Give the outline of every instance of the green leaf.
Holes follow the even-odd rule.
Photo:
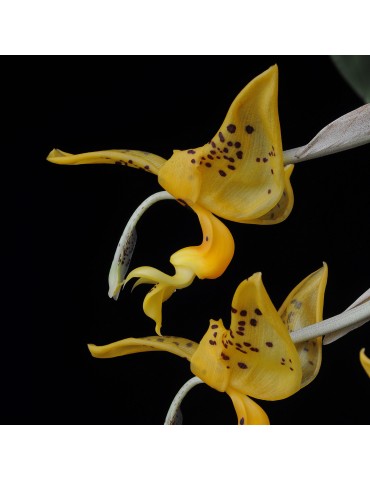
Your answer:
[[[366,103],[370,103],[370,56],[364,55],[332,55],[331,57],[335,65],[345,79],[353,89],[364,101]]]

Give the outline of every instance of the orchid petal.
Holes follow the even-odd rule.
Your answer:
[[[102,346],[97,346],[93,344],[87,345],[92,356],[96,358],[112,358],[137,353],[152,351],[165,351],[177,355],[190,361],[192,356],[198,345],[198,344],[185,338],[172,336],[150,336],[152,337],[138,338],[128,338]]]
[[[222,218],[243,223],[249,223],[272,210],[281,198],[284,188],[284,179],[283,158],[277,101],[278,83],[278,69],[275,65],[251,81],[234,100],[219,131],[209,143],[201,147],[184,151],[175,151],[173,155],[161,168],[158,177],[159,184],[175,197],[198,204]]]
[[[53,163],[64,165],[97,164],[114,164],[121,165],[143,170],[153,174],[158,175],[159,170],[166,161],[166,160],[159,156],[146,152],[134,150],[108,150],[84,153],[80,154],[70,154],[58,149],[53,149],[48,156],[47,160]]]
[[[127,277],[125,283],[135,277],[140,277],[133,287],[143,283],[158,284],[157,288],[150,290],[144,301],[144,312],[156,322],[156,332],[160,334],[162,319],[162,303],[169,298],[176,289],[181,289],[190,285],[196,276],[201,279],[207,278],[211,279],[219,277],[225,270],[229,264],[234,254],[234,240],[228,228],[210,212],[197,205],[192,205],[193,210],[197,213],[203,233],[203,240],[201,245],[183,248],[172,255],[170,261],[175,268],[175,275],[171,276],[151,267],[145,266],[134,269]]]
[[[370,358],[366,356],[365,352],[365,348],[362,348],[359,356],[361,364],[368,376],[370,377]]]
[[[241,283],[236,290],[232,304],[232,315],[230,331],[224,328],[222,321],[211,320],[210,325],[191,361],[191,369],[193,373],[218,391],[225,391],[229,386],[246,395],[265,400],[276,400],[288,397],[300,389],[302,371],[297,351],[287,331],[271,301],[262,283],[261,274],[257,273]]]
[[[200,246],[187,247],[173,254],[170,261],[175,267],[182,265],[189,267],[194,271],[198,278],[202,279],[206,278],[211,279],[217,278],[224,273],[230,262],[233,256],[235,247],[233,238],[228,228],[217,218],[207,210],[195,204],[191,206],[198,216],[203,234],[203,240]]]
[[[289,333],[315,323],[321,322],[323,317],[323,309],[324,295],[327,279],[328,272],[327,265],[324,263],[323,267],[307,277],[297,286],[293,290],[288,296],[279,310],[279,314]],[[317,375],[321,366],[322,352],[322,338],[320,337],[314,339],[294,344],[298,352],[302,369],[302,379],[301,388],[309,384]]]
[[[270,425],[269,419],[267,415],[263,409],[255,402],[246,395],[240,393],[236,390],[230,387],[225,391],[230,397],[233,403],[238,419],[238,424],[243,425]]]

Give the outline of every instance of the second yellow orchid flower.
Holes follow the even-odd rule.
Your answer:
[[[138,278],[136,284],[145,283],[156,285],[144,299],[144,312],[156,322],[156,332],[160,333],[162,318],[162,304],[177,289],[186,288],[196,277],[210,279],[219,277],[228,266],[234,254],[234,241],[228,229],[215,215],[236,222],[268,225],[281,222],[290,214],[293,204],[293,194],[290,182],[293,165],[284,167],[277,98],[278,90],[278,67],[273,66],[250,82],[234,100],[223,123],[212,140],[202,147],[182,151],[176,150],[168,161],[154,154],[131,150],[109,150],[73,155],[55,149],[48,155],[48,160],[54,163],[69,165],[93,163],[113,163],[141,169],[156,175],[161,186],[176,198],[178,202],[193,209],[198,216],[203,233],[203,241],[200,246],[184,248],[172,255],[170,261],[175,268],[175,274],[171,276],[150,267],[141,267],[134,270],[122,281],[122,285],[132,278]]]
[[[255,274],[237,287],[231,306],[231,322],[229,330],[224,327],[222,320],[211,320],[208,330],[199,344],[184,338],[167,336],[159,337],[129,338],[103,346],[89,345],[89,350],[95,358],[109,358],[141,352],[156,351],[167,351],[189,360],[192,372],[211,387],[230,396],[237,414],[239,424],[268,424],[269,420],[263,409],[248,396],[264,400],[279,400],[289,397],[308,384],[317,376],[321,363],[321,338],[294,344],[289,333],[322,320],[324,294],[327,278],[327,267],[325,263],[322,268],[305,278],[289,295],[278,312],[274,307],[264,287],[260,273]]]

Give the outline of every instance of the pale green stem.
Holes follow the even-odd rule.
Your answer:
[[[159,201],[166,200],[175,200],[175,198],[166,191],[161,191],[150,196],[139,205],[130,218],[123,232],[118,244],[110,270],[108,279],[109,289],[108,295],[116,300],[117,300],[126,274],[129,267],[136,242],[136,225],[141,217],[147,210],[151,206]]]
[[[285,165],[304,161],[333,154],[360,146],[365,144],[370,143],[370,104],[366,104],[355,110],[348,113],[337,119],[325,127],[306,145],[296,148],[284,151],[283,153]]]
[[[346,330],[351,326],[356,328],[370,320],[370,301],[367,302],[328,319],[290,333],[293,343],[298,343],[328,334],[342,330]]]
[[[164,425],[175,425],[182,424],[182,417],[181,413],[180,406],[184,398],[189,391],[195,386],[204,382],[196,376],[194,376],[183,385],[178,392],[174,398],[168,411],[165,421]]]

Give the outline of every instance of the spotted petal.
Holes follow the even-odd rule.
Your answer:
[[[209,143],[201,147],[184,151],[176,151],[160,170],[158,178],[160,184],[175,197],[196,203],[223,218],[242,223],[249,223],[271,211],[282,197],[284,188],[284,178],[283,157],[277,101],[278,85],[278,66],[273,66],[250,82],[234,100],[220,129]]]
[[[246,395],[265,400],[276,400],[288,397],[300,389],[302,371],[297,351],[286,329],[272,303],[263,285],[260,272],[241,283],[235,293],[232,304],[232,316],[230,330],[225,330],[222,321],[211,320],[209,329],[201,341],[199,347],[192,358],[191,367],[192,372],[214,388],[220,391],[225,391],[229,386]]]
[[[88,345],[89,350],[93,357],[100,358],[112,358],[136,353],[152,351],[165,351],[177,355],[190,361],[193,354],[198,345],[198,344],[182,337],[168,336],[163,336],[161,337],[155,336],[140,338],[128,338],[102,346],[97,346],[93,344]]]
[[[327,279],[328,272],[327,265],[324,263],[323,267],[305,278],[288,296],[279,310],[279,314],[289,332],[295,331],[323,320],[323,309],[324,295]],[[295,345],[299,355],[302,368],[302,381],[301,388],[309,384],[317,375],[321,365],[322,351],[322,337],[298,343]]]
[[[243,425],[269,425],[270,423],[267,415],[263,409],[255,402],[246,395],[240,393],[233,388],[229,387],[226,392],[230,397],[233,403],[236,413],[238,417],[238,424]]]
[[[159,170],[166,160],[161,157],[147,152],[132,150],[110,150],[91,152],[79,154],[70,154],[58,149],[53,149],[47,157],[47,160],[53,163],[65,165],[96,164],[114,164],[121,165],[143,170],[158,175]]]
[[[277,203],[269,212],[262,216],[247,223],[255,224],[268,225],[280,223],[286,219],[290,214],[292,210],[294,201],[294,196],[292,187],[290,181],[290,177],[293,171],[293,165],[289,165],[284,168],[284,188],[283,193],[280,199]]]

